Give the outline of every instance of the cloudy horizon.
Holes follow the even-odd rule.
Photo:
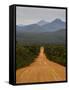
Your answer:
[[[57,9],[53,8],[55,9],[51,8],[41,8],[27,7],[16,7],[16,25],[20,25],[18,24],[22,25],[20,24],[26,25],[39,22],[41,20],[43,20],[47,22],[50,22],[57,18],[60,19],[65,22],[66,20],[66,10],[64,9]]]

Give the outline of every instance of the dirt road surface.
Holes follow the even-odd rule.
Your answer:
[[[66,80],[66,68],[65,67],[51,61],[47,59],[47,58],[44,52],[44,47],[41,47],[40,49],[40,53],[39,54],[33,63],[28,66],[27,67],[16,70],[16,83],[30,83],[41,82],[45,82],[58,81],[62,81]]]

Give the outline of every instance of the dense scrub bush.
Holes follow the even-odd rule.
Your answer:
[[[18,44],[16,46],[16,69],[30,65],[38,55],[39,51],[39,46],[25,46]]]
[[[48,45],[44,46],[45,48],[45,52],[48,58],[49,59],[60,64],[65,66],[66,64],[66,47],[63,45]]]

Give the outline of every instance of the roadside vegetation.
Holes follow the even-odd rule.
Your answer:
[[[38,55],[39,54],[41,45],[31,45],[27,46],[22,44],[23,43],[16,43],[16,69],[18,69],[22,67],[25,67],[29,65],[33,62],[34,62],[35,59]],[[55,62],[60,64],[64,66],[66,66],[66,47],[63,45],[59,45],[53,44],[55,45],[51,44],[53,45],[49,44],[51,45],[48,44],[46,45],[42,45],[44,46],[44,50],[46,55],[48,59]]]

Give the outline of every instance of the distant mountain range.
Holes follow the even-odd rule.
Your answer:
[[[23,25],[17,25],[16,28],[17,31],[21,30],[25,32],[51,32],[56,31],[60,29],[65,29],[65,22],[63,22],[63,21],[59,19],[55,19],[55,20],[49,23],[43,20],[40,21],[34,24],[26,25],[21,26]]]
[[[37,25],[42,26],[49,23],[50,22],[43,21],[45,20],[39,20],[41,21],[37,22]]]
[[[66,26],[64,21],[63,23],[63,21],[59,19],[56,19],[51,22],[47,22],[43,20],[40,21],[34,24],[26,25],[17,25],[16,28],[16,40],[19,41],[26,43],[35,43],[33,44],[38,43],[46,43],[44,44],[49,43],[55,43],[59,44],[57,43],[64,44],[65,44],[65,40],[66,38],[65,37],[66,33],[65,35],[66,31],[65,26]]]

